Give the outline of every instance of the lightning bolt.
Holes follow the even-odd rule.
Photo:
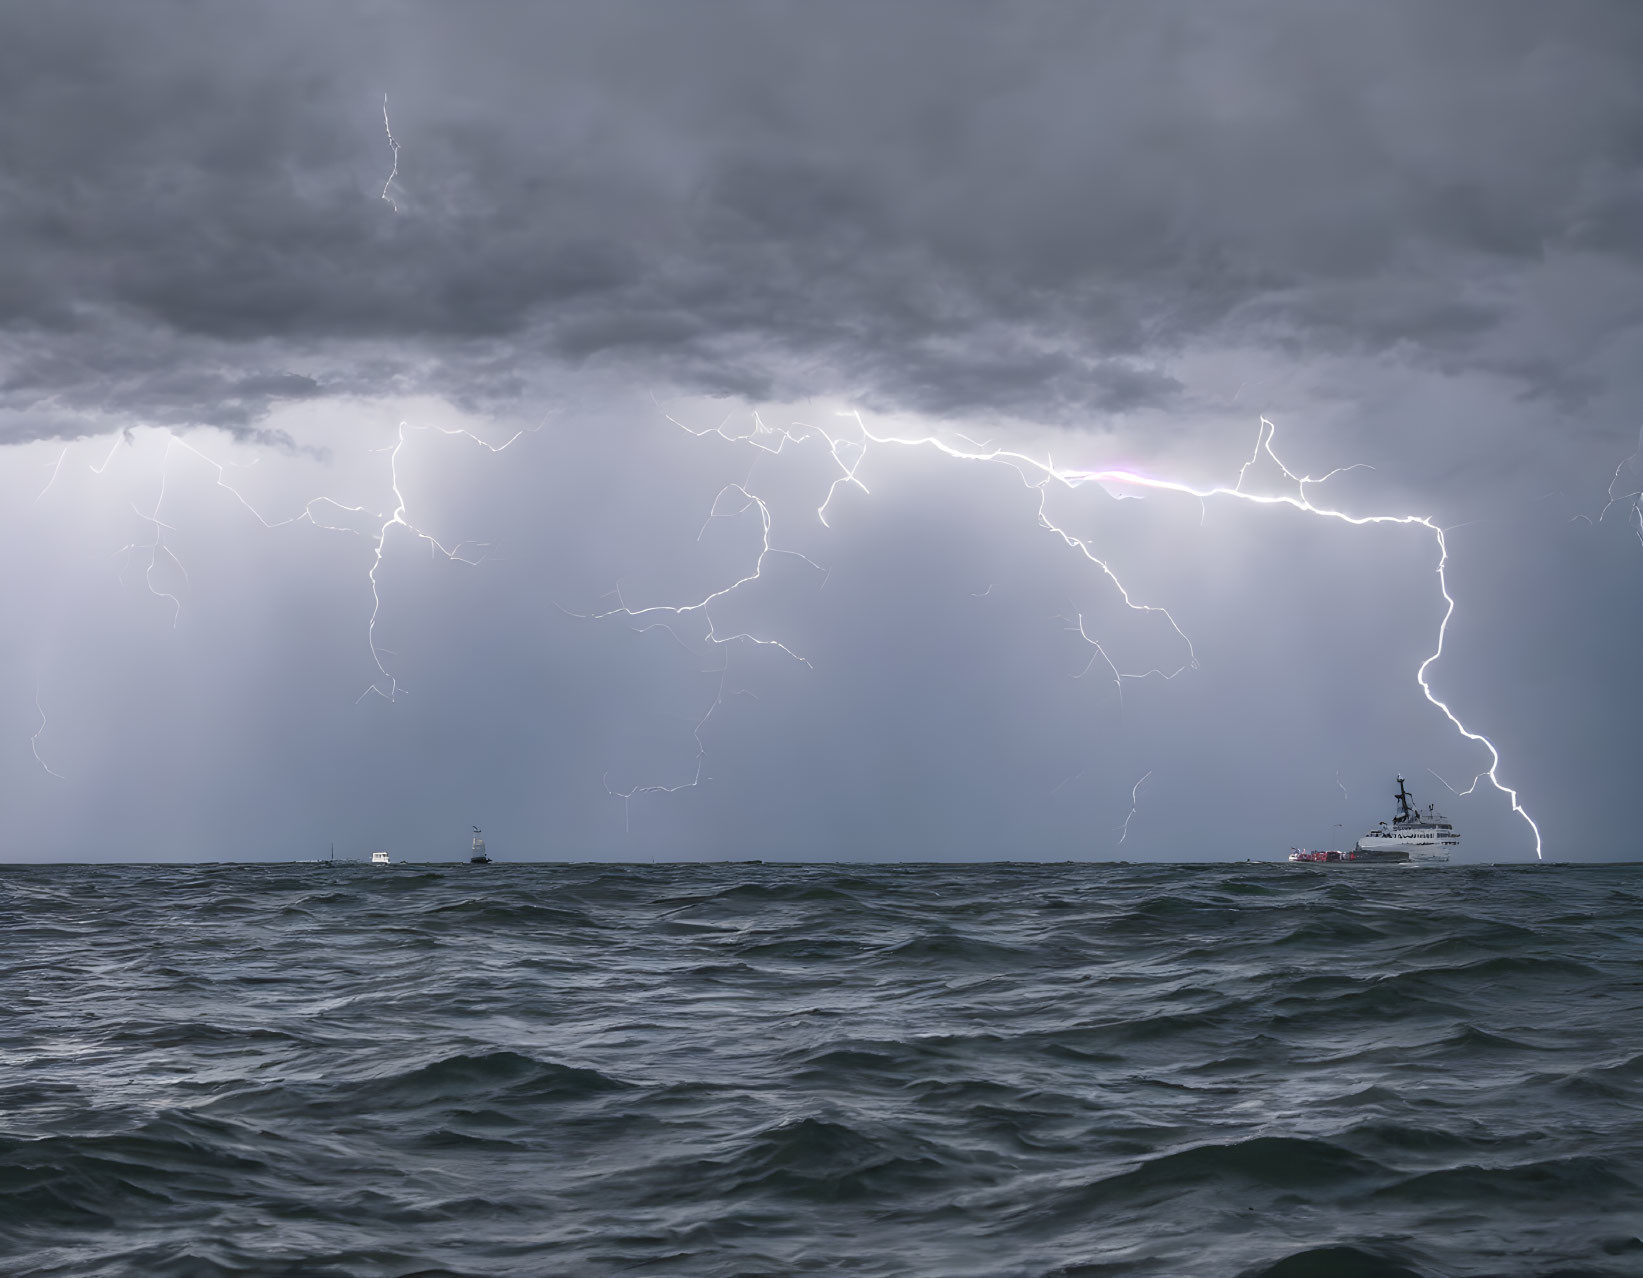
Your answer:
[[[392,169],[385,182],[380,197],[383,201],[388,202],[395,213],[400,211],[399,206],[390,193],[390,189],[397,177],[400,148],[392,133],[388,109],[388,96],[385,92],[383,99],[383,106],[382,110],[384,127],[393,158]]]
[[[357,530],[321,522],[315,515],[315,509],[326,505],[357,513],[370,513],[363,507],[349,506],[328,497],[312,498],[297,515],[282,520],[271,520],[261,514],[243,494],[226,480],[226,466],[210,457],[175,433],[168,430],[159,468],[160,488],[153,510],[146,513],[133,506],[138,516],[151,524],[155,532],[154,540],[147,543],[129,543],[115,553],[129,556],[146,551],[149,559],[144,574],[150,593],[171,603],[173,607],[173,629],[180,623],[182,601],[175,595],[157,588],[153,581],[153,572],[164,557],[189,581],[186,567],[165,541],[165,533],[178,531],[160,518],[170,479],[171,460],[174,452],[181,449],[203,462],[215,472],[216,486],[226,490],[263,528],[274,529],[305,521],[327,531],[352,532]],[[93,473],[103,474],[113,456],[112,451],[102,464],[90,468]]]
[[[60,452],[56,461],[51,467],[51,474],[47,482],[36,495],[35,502],[40,502],[55,484],[71,448],[71,445],[65,445]]]
[[[626,606],[621,600],[618,586],[618,608],[601,613],[573,615],[599,620],[619,616],[637,619],[655,616],[678,618],[700,613],[706,623],[705,641],[718,645],[740,641],[777,648],[794,660],[810,667],[810,661],[775,638],[755,636],[749,632],[720,635],[710,612],[713,604],[728,597],[740,588],[760,578],[767,559],[773,555],[787,555],[797,558],[825,576],[827,571],[801,553],[771,546],[772,517],[768,504],[741,484],[730,484],[721,489],[697,537],[698,543],[714,518],[736,517],[757,507],[761,523],[761,546],[751,570],[735,581],[697,601],[685,604],[660,604],[634,608]],[[721,504],[730,493],[743,499],[736,510],[721,510]],[[665,627],[678,638],[666,621],[658,621],[639,627],[640,631]]]
[[[1630,508],[1628,519],[1633,525],[1640,542],[1643,543],[1643,429],[1639,430],[1639,447],[1627,458],[1622,460],[1616,467],[1607,490],[1608,500],[1598,517],[1599,523],[1606,516],[1611,508],[1620,503],[1628,503]],[[1617,494],[1616,488],[1628,482],[1634,486]],[[1622,472],[1629,472],[1632,477],[1626,481],[1621,480]]]
[[[1135,783],[1132,789],[1132,806],[1122,825],[1120,836],[1114,847],[1121,846],[1127,838],[1129,827],[1138,810],[1138,796],[1141,788],[1154,772],[1150,770]]]
[[[649,794],[670,794],[697,787],[702,784],[707,752],[704,735],[710,721],[723,706],[727,698],[727,685],[729,666],[728,661],[718,670],[720,677],[716,694],[706,713],[695,724],[693,731],[696,748],[694,772],[690,780],[674,784],[649,784],[636,786],[624,791],[611,788],[608,772],[603,779],[607,793],[624,801],[624,830],[631,833],[631,819],[632,803],[636,797]],[[734,695],[744,695],[758,699],[751,691],[740,689]]]
[[[152,540],[129,543],[114,553],[127,556],[126,565],[146,554],[144,579],[150,593],[172,605],[174,629],[181,623],[182,599],[156,585],[153,574],[168,561],[189,583],[187,568],[166,541],[166,534],[178,531],[162,518],[175,454],[181,450],[206,465],[213,473],[215,486],[227,492],[257,524],[271,531],[304,522],[321,531],[364,536],[360,529],[329,521],[340,514],[363,515],[379,522],[370,540],[371,556],[366,580],[373,603],[366,629],[367,649],[379,676],[358,696],[355,704],[374,694],[391,701],[406,691],[383,659],[391,654],[376,641],[383,600],[379,577],[391,534],[397,529],[426,544],[432,554],[476,566],[491,548],[491,543],[465,540],[449,546],[408,519],[409,503],[401,484],[399,462],[414,430],[463,438],[497,455],[540,426],[519,430],[501,444],[494,444],[463,428],[399,422],[394,444],[378,451],[388,451],[388,482],[394,504],[388,513],[323,495],[310,498],[296,514],[274,520],[263,513],[228,478],[229,464],[216,460],[177,433],[168,431],[159,466],[159,491],[151,510],[132,509],[154,529]],[[134,442],[128,430],[118,437],[102,463],[88,467],[93,474],[104,475],[121,444]],[[63,463],[60,456],[53,478]]]
[[[169,474],[167,464],[171,450],[171,439],[168,440],[160,468],[160,483],[153,510],[145,514],[132,503],[132,509],[139,517],[152,524],[154,539],[147,543],[129,543],[114,553],[127,556],[126,567],[138,553],[147,551],[148,560],[143,577],[148,589],[155,597],[169,601],[173,608],[173,630],[180,624],[182,605],[179,596],[160,589],[154,584],[153,575],[163,556],[181,573],[186,584],[189,580],[186,568],[166,543],[164,533],[177,531],[160,519],[160,512],[165,499]],[[125,569],[121,568],[122,580]]]
[[[1144,679],[1156,675],[1168,682],[1188,669],[1197,667],[1196,655],[1190,655],[1189,660],[1170,672],[1157,665],[1144,671],[1132,672],[1120,671],[1097,637],[1090,635],[1086,627],[1082,612],[1076,614],[1073,625],[1067,628],[1077,633],[1094,650],[1088,664],[1073,678],[1083,678],[1094,667],[1097,660],[1103,662],[1111,673],[1120,703],[1122,703],[1124,681]],[[1167,610],[1134,604],[1126,597],[1125,602],[1138,611],[1158,611],[1167,614]]]
[[[721,634],[712,614],[712,607],[761,577],[770,556],[791,556],[822,574],[824,585],[828,571],[800,552],[776,547],[771,543],[772,515],[768,504],[742,484],[728,484],[719,491],[696,537],[698,544],[715,518],[737,518],[756,508],[761,530],[760,548],[750,569],[736,580],[698,600],[683,604],[655,604],[631,608],[622,599],[618,582],[616,608],[596,613],[577,613],[561,607],[569,615],[588,620],[603,620],[619,616],[643,623],[635,627],[640,633],[660,628],[689,650],[672,625],[675,620],[699,615],[704,623],[704,641],[728,649],[718,671],[720,679],[715,698],[692,729],[696,744],[695,767],[690,780],[674,784],[645,784],[622,791],[611,788],[607,774],[605,780],[607,792],[624,800],[625,826],[631,831],[631,804],[636,795],[674,793],[701,785],[706,757],[704,734],[711,719],[725,704],[729,671],[728,646],[743,643],[761,647],[774,647],[796,662],[814,669],[809,659],[777,639],[742,631]],[[748,441],[771,452],[780,452],[780,445],[770,449],[756,438],[762,422]],[[739,695],[755,695],[741,689]]]
[[[1426,770],[1455,796],[1460,797],[1464,792],[1458,790],[1453,786],[1441,775],[1429,766]]]
[[[111,463],[121,444],[124,443],[129,446],[134,443],[134,433],[131,428],[127,427],[120,432],[113,440],[108,454],[100,464],[90,467],[91,472],[100,475],[104,474]]]
[[[31,749],[37,762],[46,773],[60,780],[68,780],[63,775],[55,771],[44,759],[40,751],[40,739],[47,726],[47,717],[41,702],[39,682],[37,678],[35,692],[35,705],[40,718],[39,726],[31,737]]]
[[[175,594],[158,588],[153,577],[158,566],[168,561],[188,583],[187,569],[166,541],[166,534],[177,530],[161,518],[174,449],[184,450],[213,469],[216,485],[229,493],[263,528],[274,529],[304,521],[321,530],[362,535],[358,529],[326,521],[320,514],[327,509],[381,520],[371,541],[371,561],[366,575],[373,605],[367,625],[367,647],[379,676],[356,698],[356,704],[373,694],[393,702],[405,690],[383,659],[387,652],[376,640],[383,602],[379,577],[390,535],[396,528],[429,545],[430,552],[473,565],[485,557],[470,558],[462,552],[470,545],[488,550],[490,544],[464,541],[449,547],[411,522],[407,516],[409,507],[400,483],[399,462],[411,429],[430,430],[450,436],[460,435],[495,454],[504,451],[528,431],[520,430],[502,444],[493,444],[466,430],[433,425],[412,427],[401,421],[395,442],[389,449],[389,482],[394,504],[389,514],[323,496],[311,498],[297,514],[277,520],[266,517],[227,479],[225,466],[169,430],[159,469],[161,486],[151,511],[132,510],[153,528],[152,540],[129,543],[115,553],[126,556],[126,565],[146,553],[144,580],[151,594],[172,604],[174,630],[180,623],[183,601]],[[391,190],[397,180],[400,145],[392,133],[388,96],[385,92],[382,105],[383,124],[393,163],[379,197],[397,213],[401,210]],[[127,427],[114,437],[107,455],[89,470],[100,476],[106,473],[122,444],[135,444],[134,429]],[[35,497],[38,502],[52,488],[73,445],[64,446],[45,485]]]
[[[356,700],[356,704],[373,694],[391,702],[404,690],[381,658],[385,654],[376,641],[376,627],[380,616],[382,603],[378,574],[383,562],[389,533],[397,526],[428,545],[431,553],[438,553],[450,560],[476,565],[485,557],[470,559],[462,555],[462,549],[471,544],[490,550],[490,543],[461,542],[449,547],[405,519],[408,506],[399,481],[399,457],[406,444],[408,425],[401,421],[396,442],[389,452],[389,479],[395,502],[393,512],[384,519],[374,540],[368,577],[373,603],[367,634],[372,659],[387,687],[375,680]],[[501,445],[493,445],[465,430],[433,426],[425,427],[447,435],[461,435],[493,453],[501,453],[527,432],[519,431]]]
[[[1412,513],[1356,515],[1315,502],[1307,490],[1363,465],[1341,466],[1320,476],[1295,474],[1274,451],[1275,424],[1261,416],[1253,449],[1233,484],[1203,487],[1124,469],[1087,469],[1057,465],[1052,457],[1039,458],[1019,451],[966,440],[963,448],[933,434],[901,435],[875,432],[855,410],[836,414],[855,423],[850,435],[797,421],[787,429],[772,429],[755,413],[751,433],[732,434],[728,417],[717,426],[695,430],[668,415],[668,421],[698,438],[711,434],[774,454],[790,444],[820,443],[837,472],[815,514],[823,527],[830,527],[828,509],[841,487],[871,493],[860,472],[872,450],[893,449],[934,454],[953,463],[1010,467],[1026,487],[1037,492],[1037,524],[1097,569],[1130,611],[1161,616],[1178,640],[1183,653],[1173,669],[1158,666],[1142,672],[1121,672],[1079,616],[1076,628],[1093,649],[1091,663],[1104,660],[1120,692],[1126,679],[1160,676],[1169,679],[1199,665],[1192,643],[1166,607],[1138,601],[1090,543],[1053,521],[1048,510],[1048,493],[1053,486],[1071,490],[1097,484],[1116,497],[1139,497],[1156,492],[1194,498],[1205,512],[1210,501],[1240,502],[1260,507],[1284,506],[1317,518],[1354,526],[1389,525],[1421,528],[1433,538],[1437,554],[1435,573],[1444,607],[1433,651],[1414,673],[1423,695],[1465,739],[1486,749],[1490,766],[1478,772],[1464,794],[1470,794],[1485,779],[1506,798],[1533,835],[1537,860],[1543,856],[1542,835],[1514,789],[1500,780],[1500,753],[1492,741],[1467,725],[1434,690],[1428,674],[1444,654],[1448,627],[1456,606],[1447,582],[1448,552],[1444,529],[1429,516]],[[759,502],[765,525],[765,547],[751,571],[726,588],[692,604],[635,610],[622,607],[596,616],[637,616],[663,610],[677,617],[706,611],[713,601],[758,579],[769,550],[769,508]],[[1251,471],[1265,456],[1294,489],[1288,492],[1258,492],[1244,488]],[[709,621],[708,638],[718,643],[752,636],[717,636]],[[697,772],[692,785],[701,781],[700,755]]]

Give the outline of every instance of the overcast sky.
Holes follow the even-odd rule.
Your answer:
[[[1464,860],[1635,858],[1643,545],[1643,9],[1634,4],[12,5],[0,13],[0,857],[210,859],[461,854],[471,823],[507,858],[1228,859],[1346,843],[1389,814],[1399,770],[1460,825]]]

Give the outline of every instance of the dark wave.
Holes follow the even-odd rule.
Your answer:
[[[474,1099],[479,1096],[507,1096],[529,1101],[575,1100],[623,1089],[628,1085],[595,1070],[542,1061],[511,1051],[495,1051],[477,1055],[461,1054],[446,1057],[402,1073],[376,1078],[364,1085],[380,1104],[421,1103]]]
[[[1059,1210],[1078,1210],[1134,1194],[1161,1189],[1181,1189],[1213,1182],[1218,1185],[1253,1185],[1283,1189],[1308,1188],[1327,1195],[1334,1189],[1366,1183],[1384,1175],[1387,1169],[1367,1158],[1329,1141],[1269,1136],[1224,1143],[1195,1146],[1146,1160],[1137,1167],[1108,1176],[1074,1192],[1059,1205]]]
[[[1634,1117],[1643,1103],[1643,986],[1635,975],[1643,872],[1634,867],[1332,874],[1279,866],[736,866],[691,866],[364,866],[67,867],[0,871],[0,1272],[35,1278],[609,1274],[1098,1275],[1242,1275],[1246,1278],[1522,1278],[1635,1273],[1643,1250],[1631,1216],[1643,1194]]]
[[[110,1227],[137,1220],[149,1212],[182,1206],[189,1198],[216,1193],[219,1186],[252,1184],[270,1169],[268,1163],[250,1152],[251,1134],[228,1123],[193,1116],[169,1115],[148,1121],[130,1131],[28,1139],[0,1138],[0,1195],[10,1219],[35,1231],[47,1226]]]
[[[1591,1157],[1570,1157],[1495,1167],[1472,1165],[1452,1166],[1414,1176],[1377,1191],[1384,1196],[1471,1202],[1485,1197],[1501,1202],[1542,1202],[1552,1195],[1594,1203],[1602,1201],[1635,1201],[1642,1190],[1636,1180],[1623,1174],[1622,1168],[1636,1172],[1624,1161]]]
[[[1422,1278],[1421,1274],[1398,1259],[1384,1253],[1347,1245],[1336,1245],[1309,1249],[1295,1253],[1273,1263],[1244,1271],[1239,1278]]]
[[[809,1203],[881,1202],[920,1188],[936,1188],[943,1184],[951,1156],[931,1142],[900,1136],[875,1136],[829,1118],[809,1116],[779,1123],[754,1134],[743,1146],[724,1158],[702,1160],[665,1171],[661,1200],[687,1200],[704,1196],[729,1200],[770,1197]]]

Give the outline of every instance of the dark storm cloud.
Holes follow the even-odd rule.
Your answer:
[[[1290,352],[1372,352],[1514,379],[1528,395],[1579,396],[1588,375],[1505,335],[1517,277],[1567,258],[1643,264],[1636,224],[1643,176],[1643,12],[1632,5],[1386,5],[879,7],[696,6],[257,8],[156,4],[13,8],[0,39],[0,309],[12,434],[80,411],[242,427],[279,399],[419,385],[467,402],[506,394],[518,381],[494,376],[510,360],[612,363],[713,393],[797,395],[847,391],[883,407],[1012,413],[1055,422],[1175,402],[1183,390],[1169,364],[1194,344],[1264,345]],[[401,149],[391,203],[380,198],[392,161],[379,110],[386,91]]]

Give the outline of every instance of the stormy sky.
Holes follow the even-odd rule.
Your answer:
[[[1228,859],[1346,843],[1389,812],[1394,775],[1463,834],[1462,860],[1637,856],[1643,549],[1643,11],[1633,4],[13,4],[0,13],[0,856],[132,860],[462,853],[471,823],[507,858]]]

